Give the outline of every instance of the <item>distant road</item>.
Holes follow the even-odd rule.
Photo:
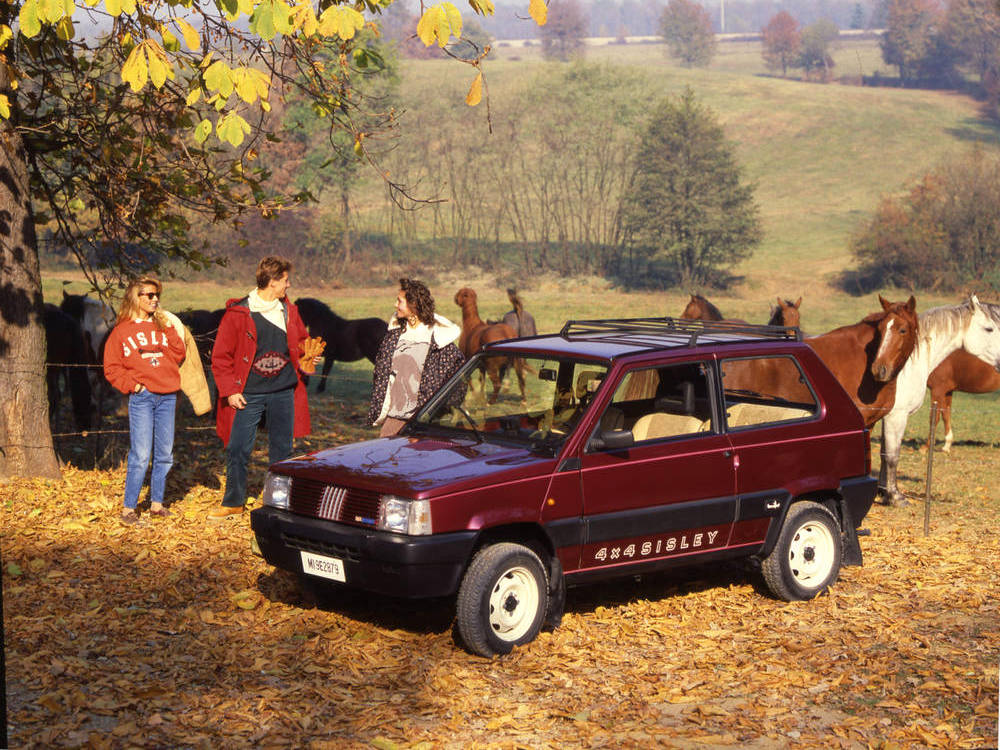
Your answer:
[[[732,42],[758,41],[762,38],[759,32],[737,33],[715,34],[716,40],[721,43]],[[884,33],[884,29],[868,29],[864,30],[841,30],[838,35],[843,39],[853,39],[876,38]],[[539,44],[539,39],[498,39],[494,44],[499,47],[521,47]],[[662,43],[664,37],[657,35],[652,36],[629,36],[624,38],[624,44],[639,44]],[[582,39],[587,46],[601,46],[622,43],[620,37],[590,37]]]

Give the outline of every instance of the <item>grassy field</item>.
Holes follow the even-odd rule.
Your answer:
[[[812,83],[766,75],[756,43],[725,45],[710,69],[686,69],[668,60],[661,45],[616,45],[587,49],[587,63],[627,67],[645,76],[650,110],[659,97],[679,95],[688,86],[718,115],[749,179],[755,183],[765,231],[764,243],[736,271],[746,276],[741,289],[745,295],[825,295],[853,263],[849,250],[849,239],[885,194],[896,194],[938,163],[975,146],[996,152],[1000,143],[996,122],[983,116],[980,103],[969,97],[948,92]],[[459,117],[470,76],[449,61],[408,62],[403,71],[406,116],[423,123]],[[493,114],[517,110],[516,103],[538,73],[566,64],[539,61],[537,48],[499,48],[486,67]],[[837,75],[872,74],[880,69],[877,41],[846,42],[835,54]],[[387,226],[381,187],[374,184],[358,195],[358,210],[372,226]],[[491,139],[486,129],[486,110],[478,110],[482,153],[489,153]],[[430,237],[431,227],[426,223],[422,231]]]

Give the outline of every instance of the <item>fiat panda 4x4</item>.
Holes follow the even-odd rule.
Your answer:
[[[269,564],[298,574],[307,582],[411,598],[455,596],[457,634],[472,653],[503,654],[559,623],[567,585],[736,558],[757,560],[769,590],[783,600],[811,599],[835,582],[841,566],[862,564],[857,528],[873,503],[877,481],[870,476],[870,438],[852,401],[796,329],[655,318],[568,322],[559,334],[493,343],[475,356],[393,437],[348,444],[271,465],[260,506],[250,514],[259,550]]]

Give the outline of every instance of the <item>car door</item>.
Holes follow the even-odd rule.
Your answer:
[[[719,362],[726,426],[735,457],[737,490],[740,500],[733,536],[733,545],[755,546],[763,543],[774,520],[782,518],[796,485],[826,471],[831,462],[829,452],[836,449],[835,440],[816,429],[816,422],[822,415],[819,401],[796,359],[788,354],[721,358]]]
[[[634,430],[635,443],[624,449],[595,448],[592,440],[581,449],[581,477],[584,511],[584,534],[580,560],[580,571],[645,562],[651,562],[725,549],[728,545],[736,508],[734,467],[730,444],[720,425],[713,362],[708,358],[663,366],[638,366],[624,371],[593,433],[598,436],[602,430]]]

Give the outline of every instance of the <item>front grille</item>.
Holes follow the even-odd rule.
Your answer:
[[[293,477],[289,509],[295,513],[307,516],[354,525],[372,527],[376,525],[379,511],[380,497],[379,493],[371,491],[326,484],[315,480]]]

